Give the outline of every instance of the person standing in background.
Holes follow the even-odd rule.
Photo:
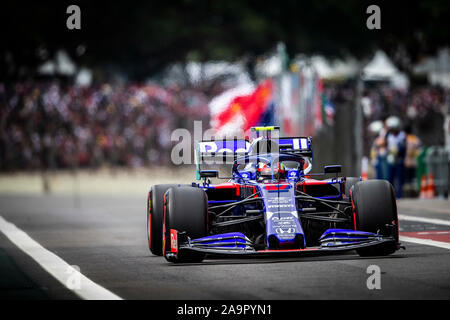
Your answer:
[[[406,135],[406,144],[405,167],[405,188],[411,191],[414,190],[414,186],[416,182],[417,160],[420,151],[420,147],[421,143],[418,137],[412,133],[412,129],[411,125],[406,125],[404,130]]]
[[[401,122],[399,118],[391,115],[386,121],[386,124],[389,130],[386,136],[387,154],[387,159],[389,176],[388,181],[394,186],[397,198],[401,198],[403,194],[405,164],[406,148],[406,133],[401,128]]]
[[[388,166],[387,159],[387,147],[386,136],[388,132],[388,129],[386,125],[386,119],[382,119],[383,126],[379,132],[373,143],[371,151],[371,156],[374,166],[376,173],[376,179],[383,179],[387,180],[389,176]]]

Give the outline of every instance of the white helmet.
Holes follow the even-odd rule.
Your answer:
[[[382,121],[378,120],[379,121],[372,121],[374,122],[370,123],[369,128],[370,132],[374,134],[379,134],[383,128],[383,124]]]
[[[401,127],[401,121],[398,117],[394,116],[390,116],[390,117],[386,119],[386,124],[389,129],[400,129]]]

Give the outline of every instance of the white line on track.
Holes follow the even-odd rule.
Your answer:
[[[424,235],[435,235],[450,234],[450,231],[425,231],[423,232],[417,232],[417,234]]]
[[[448,249],[450,249],[450,243],[432,240],[430,239],[415,238],[415,237],[400,236],[400,241],[410,242],[413,243],[438,247]],[[443,225],[450,226],[450,221],[441,219],[429,218],[420,217],[403,215],[398,215],[399,220],[408,221],[427,223],[439,225]]]
[[[398,215],[399,220],[409,221],[426,223],[450,226],[450,221],[441,219],[429,218],[420,217],[404,215],[400,214],[401,215]]]
[[[410,242],[413,243],[438,247],[448,249],[450,249],[450,243],[437,241],[429,239],[415,238],[414,237],[400,236],[400,241]]]
[[[94,300],[121,300],[123,299],[113,293],[97,284],[82,274],[62,259],[42,246],[13,224],[7,221],[0,215],[0,231],[4,233],[8,239],[37,262],[40,266],[55,278],[64,286],[83,299]],[[79,289],[72,289],[70,283],[71,279],[74,279],[76,276],[79,280]]]

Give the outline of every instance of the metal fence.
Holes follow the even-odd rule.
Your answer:
[[[433,184],[430,188],[434,189],[434,196],[443,197],[448,197],[449,185],[449,156],[448,152],[444,147],[438,146],[432,146],[427,149],[424,158],[425,166],[427,174],[428,184],[432,183]]]

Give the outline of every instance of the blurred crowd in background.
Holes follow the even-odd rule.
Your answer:
[[[19,82],[6,87],[0,83],[0,122],[2,151],[0,161],[1,171],[47,168],[98,167],[104,164],[135,167],[170,163],[171,132],[178,127],[188,127],[193,120],[208,120],[208,103],[211,98],[200,88],[183,88],[174,84],[168,88],[153,84],[104,84],[79,87],[72,85],[64,85],[57,81],[31,82]],[[402,90],[376,85],[365,89],[361,102],[365,121],[365,155],[371,155],[372,163],[377,170],[377,176],[393,180],[393,176],[401,175],[400,180],[404,181],[404,166],[413,168],[418,148],[423,145],[444,144],[442,125],[444,107],[450,103],[450,92],[438,88],[430,87]],[[325,91],[331,101],[352,100],[354,93],[352,87],[329,85]],[[397,163],[397,170],[392,166],[388,168],[391,163]]]
[[[95,169],[103,166],[137,168],[135,167],[170,165],[171,152],[174,143],[171,139],[172,131],[178,128],[192,128],[193,120],[200,120],[209,123],[210,113],[208,105],[212,98],[227,89],[218,85],[212,90],[207,90],[201,86],[182,85],[174,83],[164,86],[153,83],[142,84],[128,83],[102,83],[83,87],[56,80],[18,82],[7,86],[0,83],[0,171],[7,172],[21,170],[40,170],[90,168]],[[450,91],[437,87],[430,86],[396,89],[386,83],[365,83],[360,103],[363,115],[363,155],[372,169],[371,178],[387,179],[394,185],[397,198],[403,197],[405,191],[407,196],[417,196],[420,189],[421,175],[431,171],[423,169],[425,158],[424,150],[430,146],[441,146],[445,145],[444,128],[445,115],[450,104]],[[325,83],[324,94],[336,107],[355,100],[355,84]]]
[[[86,167],[95,168],[105,164],[134,167],[152,164],[166,164],[170,162],[171,134],[174,129],[180,127],[188,127],[192,119],[200,120],[208,116],[208,99],[202,91],[190,88],[181,88],[175,85],[167,88],[152,84],[141,85],[135,84],[105,84],[80,87],[72,85],[64,85],[57,81],[31,82],[16,83],[7,87],[0,83],[0,129],[1,138],[0,171],[37,169],[44,168],[48,169]]]

